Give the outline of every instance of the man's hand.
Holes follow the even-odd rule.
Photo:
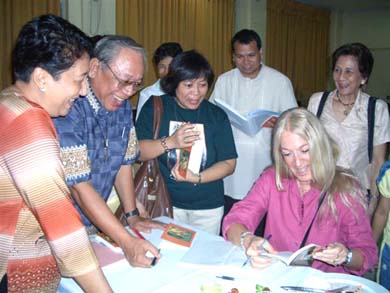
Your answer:
[[[120,247],[121,247],[124,253],[126,258],[131,265],[135,267],[150,267],[154,257],[158,259],[160,258],[160,254],[158,249],[149,242],[145,240],[134,237],[130,236],[124,243],[120,243]],[[153,257],[147,257],[146,254],[149,251],[153,256]]]
[[[139,216],[132,216],[134,217],[127,218],[127,222],[131,228],[134,228],[142,232],[150,233],[151,229],[157,229],[164,230],[166,224],[165,224],[161,222],[149,219],[146,219]]]

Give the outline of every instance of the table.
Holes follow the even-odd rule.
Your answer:
[[[241,267],[246,258],[245,253],[238,247],[220,237],[195,229],[166,217],[161,217],[156,219],[166,223],[173,222],[197,231],[191,247],[187,248],[168,243],[160,238],[162,230],[154,230],[149,234],[142,234],[157,247],[161,249],[162,256],[158,263],[153,268],[135,268],[130,266],[125,259],[103,267],[103,271],[109,282],[114,292],[143,292],[148,293],[152,292],[161,293],[183,292],[188,293],[201,292],[201,286],[207,292],[206,288],[219,287],[224,292],[230,292],[230,288],[237,287],[241,292],[253,292],[256,284],[269,287],[272,292],[287,292],[279,287],[284,285],[295,286],[313,286],[331,279],[332,283],[340,281],[353,285],[363,284],[363,293],[379,293],[388,291],[374,282],[359,277],[342,274],[328,274],[309,267],[290,267],[276,261],[270,266],[263,270],[254,269],[249,266]],[[73,279],[62,278],[58,292],[82,292]],[[217,278],[217,276],[226,276],[233,277],[234,281]]]

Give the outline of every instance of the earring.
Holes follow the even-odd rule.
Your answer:
[[[43,87],[39,87],[39,88],[41,92],[45,92],[45,88]]]

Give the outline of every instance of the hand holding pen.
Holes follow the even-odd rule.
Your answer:
[[[138,238],[145,241],[150,247],[143,256],[146,257],[149,259],[151,259],[151,263],[148,263],[150,264],[148,265],[153,267],[157,262],[160,257],[160,249],[156,249],[152,244],[147,241],[146,240],[142,234],[136,228],[132,227],[131,230],[135,235]]]
[[[262,257],[262,253],[266,252],[271,253],[276,253],[269,241],[271,239],[272,235],[268,235],[266,238],[262,238],[254,236],[248,246],[247,251],[246,249],[247,258],[245,262],[244,262],[242,266],[244,267],[247,263],[251,262],[253,268],[254,267],[259,268],[263,268],[269,265],[272,261],[269,257]]]

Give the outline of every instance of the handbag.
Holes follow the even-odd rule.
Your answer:
[[[150,160],[143,162],[136,174],[134,180],[135,193],[138,200],[142,204],[143,204],[146,210],[149,214],[151,218],[162,216],[167,216],[173,219],[173,210],[169,194],[163,177],[160,171],[157,158],[155,158]],[[160,127],[162,112],[162,101],[160,96],[154,96],[154,109],[153,138],[157,140]]]
[[[173,218],[173,210],[169,194],[163,177],[160,171],[157,158],[156,158],[143,162],[137,172],[134,178],[134,188],[136,197],[139,203],[141,203],[151,218],[166,216]],[[162,112],[162,101],[160,96],[154,96],[154,109],[153,138],[157,140],[160,127]],[[126,219],[124,217],[123,209],[119,207],[116,214],[119,219],[124,223],[126,223]]]

